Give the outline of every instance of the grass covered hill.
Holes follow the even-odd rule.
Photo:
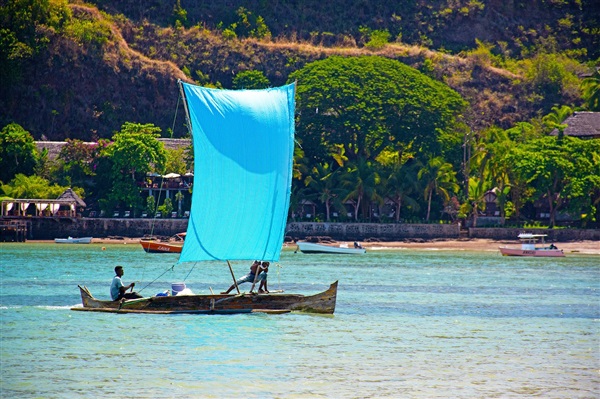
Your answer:
[[[260,70],[273,86],[284,83],[290,74],[310,62],[333,55],[354,56],[374,54],[399,60],[452,87],[471,104],[464,119],[475,129],[492,125],[508,128],[517,122],[544,115],[556,104],[581,105],[580,76],[589,73],[600,53],[598,1],[584,0],[505,1],[452,0],[387,2],[383,1],[241,1],[112,1],[16,0],[0,5],[0,127],[16,121],[38,139],[59,140],[78,138],[86,141],[110,136],[126,121],[155,124],[163,129],[163,136],[181,137],[186,134],[182,109],[178,104],[177,79],[193,81],[199,84],[230,88],[237,74],[244,71]]]

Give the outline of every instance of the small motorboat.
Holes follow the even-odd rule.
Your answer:
[[[148,253],[181,253],[186,234],[184,231],[183,233],[179,233],[173,236],[166,242],[155,240],[140,240],[140,243],[143,249]]]
[[[84,237],[78,238],[70,237],[70,236],[67,238],[57,238],[55,239],[55,243],[62,244],[90,244],[92,241],[92,237]]]
[[[366,250],[356,243],[355,243],[354,247],[328,245],[316,243],[307,242],[303,241],[299,241],[295,244],[297,244],[300,251],[304,253],[318,253],[341,254],[362,254],[366,253]]]
[[[521,242],[521,248],[516,248],[498,247],[503,256],[518,256],[541,257],[564,257],[565,255],[563,251],[552,244],[548,245],[545,242],[546,234],[539,234],[521,233],[518,237]]]

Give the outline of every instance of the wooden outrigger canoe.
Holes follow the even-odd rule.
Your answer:
[[[183,313],[196,314],[225,314],[258,312],[267,313],[284,313],[294,311],[325,314],[333,314],[335,309],[338,283],[336,280],[326,291],[308,296],[297,294],[284,294],[280,293],[268,294],[245,293],[239,294],[186,295],[168,296],[159,296],[128,300],[115,301],[97,300],[85,286],[79,286],[81,293],[83,307],[73,307],[72,310],[123,313],[170,314],[179,314]]]

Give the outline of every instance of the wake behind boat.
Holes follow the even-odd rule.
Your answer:
[[[69,236],[68,238],[56,238],[54,241],[59,244],[89,244],[91,243],[93,238],[92,237],[88,237],[74,238]]]
[[[553,245],[554,244],[546,245],[545,240],[546,234],[537,234],[523,233],[518,235],[521,242],[521,248],[514,248],[500,247],[499,250],[503,256],[518,256],[541,257],[565,257],[564,252]],[[537,244],[539,240],[540,244]]]
[[[263,90],[222,90],[206,88],[179,82],[193,141],[194,155],[194,189],[192,195],[192,204],[185,241],[177,264],[192,262],[218,261],[227,262],[237,294],[197,294],[158,295],[153,297],[104,301],[96,299],[85,286],[79,285],[83,307],[72,308],[78,310],[124,313],[156,313],[160,314],[179,313],[244,313],[257,312],[280,313],[299,311],[330,314],[334,312],[337,293],[337,280],[324,291],[313,295],[269,293],[253,293],[254,283],[249,293],[241,293],[231,265],[230,260],[278,262],[282,248],[290,200],[294,145],[295,84]]]
[[[355,247],[327,245],[321,244],[302,241],[298,241],[297,244],[298,248],[301,252],[309,254],[312,253],[318,253],[341,254],[362,254],[367,253],[365,249],[359,246],[357,248],[356,244]]]

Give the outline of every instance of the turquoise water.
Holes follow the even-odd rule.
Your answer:
[[[85,284],[97,298],[107,298],[115,264],[125,265],[124,282],[136,281],[136,289],[147,295],[169,288],[171,282],[184,281],[197,294],[223,290],[231,284],[226,264],[175,265],[177,255],[145,254],[138,245],[64,245],[28,244],[0,244],[1,397],[44,398],[193,398],[600,398],[600,333],[600,257],[570,254],[564,259],[507,258],[493,252],[390,250],[371,251],[363,256],[309,255],[284,250],[279,268],[270,267],[269,288],[308,294],[323,290],[333,281],[340,280],[336,313],[332,316],[306,314],[209,316],[187,315],[121,315],[70,311],[70,307],[80,303],[77,284]],[[250,265],[245,262],[233,262],[237,276],[244,274]]]

